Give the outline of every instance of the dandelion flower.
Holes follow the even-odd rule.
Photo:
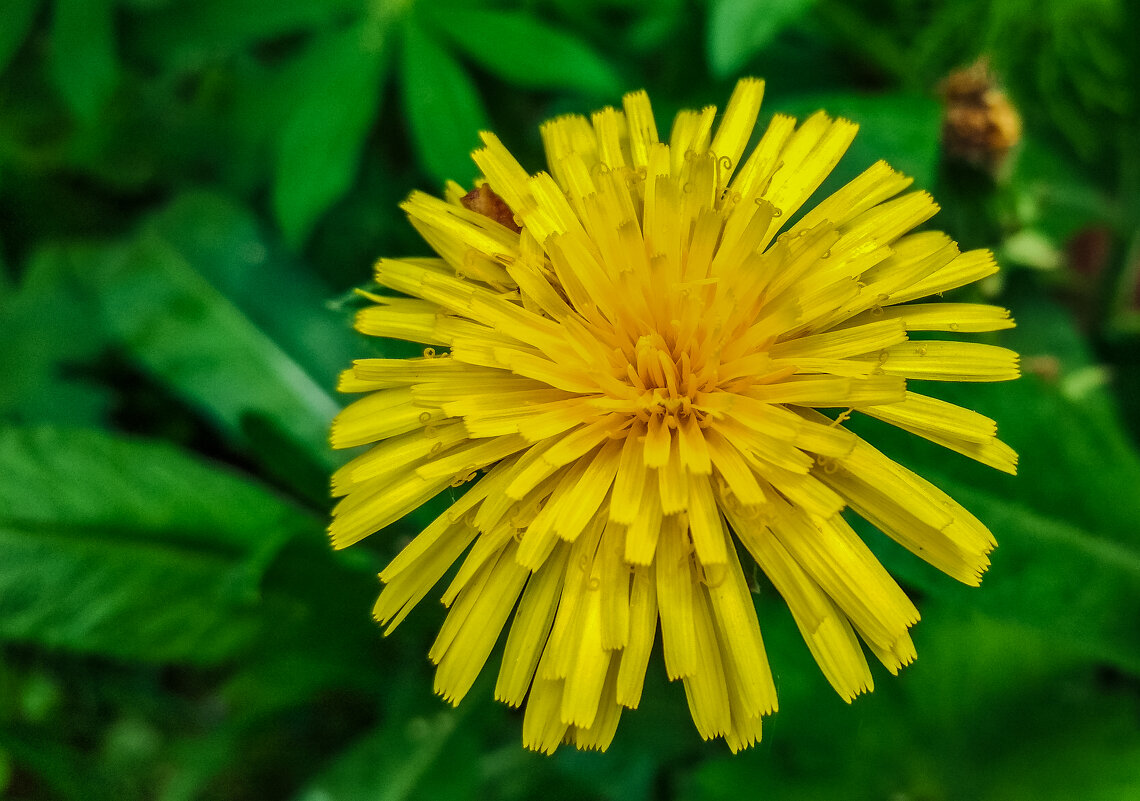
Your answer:
[[[873,686],[862,644],[893,673],[916,657],[908,632],[919,613],[842,516],[846,507],[961,583],[978,585],[995,542],[984,525],[933,485],[892,461],[842,424],[854,412],[872,416],[1003,471],[1015,472],[1016,454],[996,438],[992,419],[912,390],[907,380],[1000,381],[1018,376],[1017,354],[997,346],[909,336],[911,332],[985,332],[1013,326],[1008,311],[987,304],[914,302],[986,277],[998,269],[989,251],[961,252],[942,232],[910,232],[938,211],[934,199],[880,161],[812,209],[795,216],[844,154],[857,126],[818,112],[802,122],[777,114],[746,158],[764,89],[761,80],[742,80],[719,121],[714,107],[679,113],[663,142],[644,91],[625,95],[622,108],[554,119],[541,127],[550,172],[528,173],[490,132],[472,157],[483,176],[474,192],[449,183],[444,200],[414,192],[402,207],[439,258],[379,261],[375,281],[399,295],[374,295],[355,321],[363,333],[425,344],[422,359],[361,359],[341,377],[341,390],[364,394],[335,418],[331,441],[338,449],[373,444],[332,478],[338,502],[330,532],[335,548],[351,545],[454,486],[466,491],[385,567],[374,616],[390,630],[457,564],[441,601],[450,609],[428,657],[436,664],[435,690],[452,704],[464,698],[499,640],[506,639],[494,694],[506,704],[525,707],[523,741],[530,748],[550,753],[562,743],[605,750],[625,709],[637,708],[658,628],[667,676],[682,683],[695,724],[703,738],[723,737],[734,751],[753,744],[778,702],[741,554],[755,562],[782,596],[828,682],[848,701]]]

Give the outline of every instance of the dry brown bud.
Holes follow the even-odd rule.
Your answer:
[[[484,182],[461,198],[462,205],[466,208],[489,218],[517,233],[522,230],[516,222],[512,211],[505,201]]]
[[[982,57],[972,65],[954,72],[943,81],[939,88],[945,103],[942,137],[946,153],[995,172],[1003,164],[1010,150],[1021,140],[1021,118],[1006,95],[997,85],[986,58]]]

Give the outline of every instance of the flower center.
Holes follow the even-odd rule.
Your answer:
[[[678,419],[694,414],[699,424],[703,424],[705,414],[693,407],[696,394],[707,388],[708,380],[703,371],[694,370],[693,361],[687,348],[669,344],[660,333],[654,332],[639,337],[634,346],[627,369],[627,382],[640,393],[637,417],[645,422],[654,415],[664,415],[670,428],[676,428]]]

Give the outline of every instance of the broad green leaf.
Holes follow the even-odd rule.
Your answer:
[[[463,10],[446,7],[431,15],[433,22],[448,35],[455,46],[488,70],[514,85],[538,88],[572,89],[601,96],[620,94],[623,88],[620,79],[612,67],[587,44],[575,37],[543,22],[526,12],[479,9]]]
[[[303,57],[298,70],[303,82],[293,88],[295,106],[281,131],[278,142],[273,197],[274,210],[287,242],[294,248],[301,247],[320,215],[350,187],[356,175],[362,149],[379,107],[382,94],[386,44],[378,37],[368,36],[365,26],[354,26],[345,30],[327,33],[313,42]]]
[[[35,19],[40,0],[0,0],[0,20],[4,21],[0,28],[0,75],[5,71],[10,61],[25,40]]]
[[[65,260],[102,314],[106,324],[135,360],[162,382],[201,411],[234,440],[241,443],[246,418],[254,414],[272,420],[277,430],[286,433],[315,463],[329,467],[337,462],[327,447],[327,425],[339,407],[325,389],[206,279],[187,253],[155,231],[145,229],[124,246],[101,249],[74,249],[57,251],[56,257]]]
[[[93,431],[45,429],[5,429],[0,434],[0,635],[5,639],[150,661],[213,662],[226,657],[258,635],[263,621],[256,591],[265,565],[287,537],[314,526],[313,520],[259,487],[167,445],[121,439]]]
[[[198,459],[168,444],[117,437],[92,430],[36,427],[0,429],[0,520],[46,529],[79,525],[112,530],[117,524],[127,529],[161,533],[166,541],[188,547],[203,545],[214,551],[243,554],[272,553],[299,523],[310,524],[315,521],[272,493],[220,465]]]
[[[1029,374],[1003,392],[984,395],[988,402],[980,410],[999,421],[999,435],[1020,452],[1018,476],[990,473],[960,457],[943,456],[936,466],[959,480],[1031,508],[1048,517],[1090,530],[1097,535],[1140,548],[1140,532],[1134,523],[1140,518],[1140,498],[1134,490],[1140,483],[1140,461],[1111,404],[1090,398],[1078,400],[1064,396],[1064,382],[1060,385]],[[935,449],[922,447],[925,443],[915,443],[913,451],[899,450],[900,454],[913,453],[934,466]],[[959,404],[970,403],[964,392],[938,393]],[[1072,387],[1095,375],[1073,373]]]
[[[1010,300],[1019,327],[1007,333],[1006,342],[1021,353],[1027,375],[1006,391],[995,396],[991,415],[999,420],[999,431],[1021,454],[1017,489],[1008,497],[1025,498],[1033,507],[1054,518],[1091,529],[1095,533],[1140,549],[1140,531],[1135,524],[1140,518],[1140,454],[1123,425],[1120,411],[1111,390],[1111,374],[1093,360],[1086,342],[1068,312],[1050,303],[1033,303]],[[1011,481],[1003,477],[999,491],[1009,493]]]
[[[3,595],[0,634],[4,639],[36,643],[45,647],[100,653],[114,657],[160,661],[216,662],[250,641],[258,630],[256,607],[241,589],[245,572],[235,560],[210,553],[136,541],[113,541],[113,532],[101,529],[41,532],[18,525],[0,525],[0,551],[4,555],[0,578]]]
[[[1100,532],[1063,523],[1012,502],[1003,497],[964,487],[926,471],[928,478],[970,510],[994,531],[1000,546],[991,556],[992,564],[979,589],[961,586],[921,564],[912,556],[893,546],[885,561],[894,574],[919,587],[932,597],[944,598],[959,609],[977,609],[998,620],[1008,621],[1048,634],[1058,642],[1091,657],[1140,674],[1140,637],[1135,622],[1140,619],[1140,551],[1105,539]]]
[[[763,49],[786,27],[807,13],[816,0],[711,0],[709,5],[708,44],[709,61],[713,74],[721,78],[731,75],[743,67],[752,56]]]
[[[118,65],[115,52],[116,46],[112,0],[55,0],[54,5],[51,37],[51,73],[57,88],[73,111],[83,122],[91,122],[98,116],[118,81]]]
[[[434,178],[442,182],[451,179],[467,185],[477,172],[469,154],[479,146],[478,132],[488,127],[486,110],[471,80],[455,60],[423,27],[414,17],[408,17],[403,25],[402,60],[403,97],[412,141],[421,165]]]

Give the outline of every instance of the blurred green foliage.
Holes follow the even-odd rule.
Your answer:
[[[1125,0],[705,0],[311,0],[0,0],[0,797],[16,799],[484,799],[561,798],[1130,799],[1140,796],[1140,243],[1136,14]],[[455,712],[433,697],[426,651],[442,611],[426,604],[389,640],[368,619],[378,570],[423,523],[423,512],[346,554],[325,545],[326,475],[337,462],[324,443],[337,370],[378,348],[350,331],[351,295],[377,256],[426,252],[395,206],[413,187],[437,191],[448,177],[470,186],[477,130],[491,126],[532,170],[541,166],[540,120],[617,103],[623,90],[648,88],[662,125],[680,106],[722,103],[738,74],[767,77],[766,112],[827,110],[860,121],[863,130],[830,187],[883,157],[911,174],[944,204],[936,223],[969,247],[994,246],[1008,269],[983,292],[1012,308],[1020,326],[1001,340],[1023,352],[1028,375],[1012,386],[947,388],[943,394],[995,417],[1022,457],[1020,477],[1000,476],[870,420],[862,425],[881,447],[965,501],[1002,542],[982,589],[962,589],[868,531],[868,539],[920,602],[919,662],[848,707],[829,691],[773,590],[762,584],[756,597],[782,703],[759,746],[739,756],[698,740],[678,688],[653,663],[642,709],[628,714],[609,753],[536,756],[519,748],[520,716],[492,702],[485,679]],[[984,54],[1024,119],[1024,138],[997,177],[949,158],[940,146],[939,81]]]

